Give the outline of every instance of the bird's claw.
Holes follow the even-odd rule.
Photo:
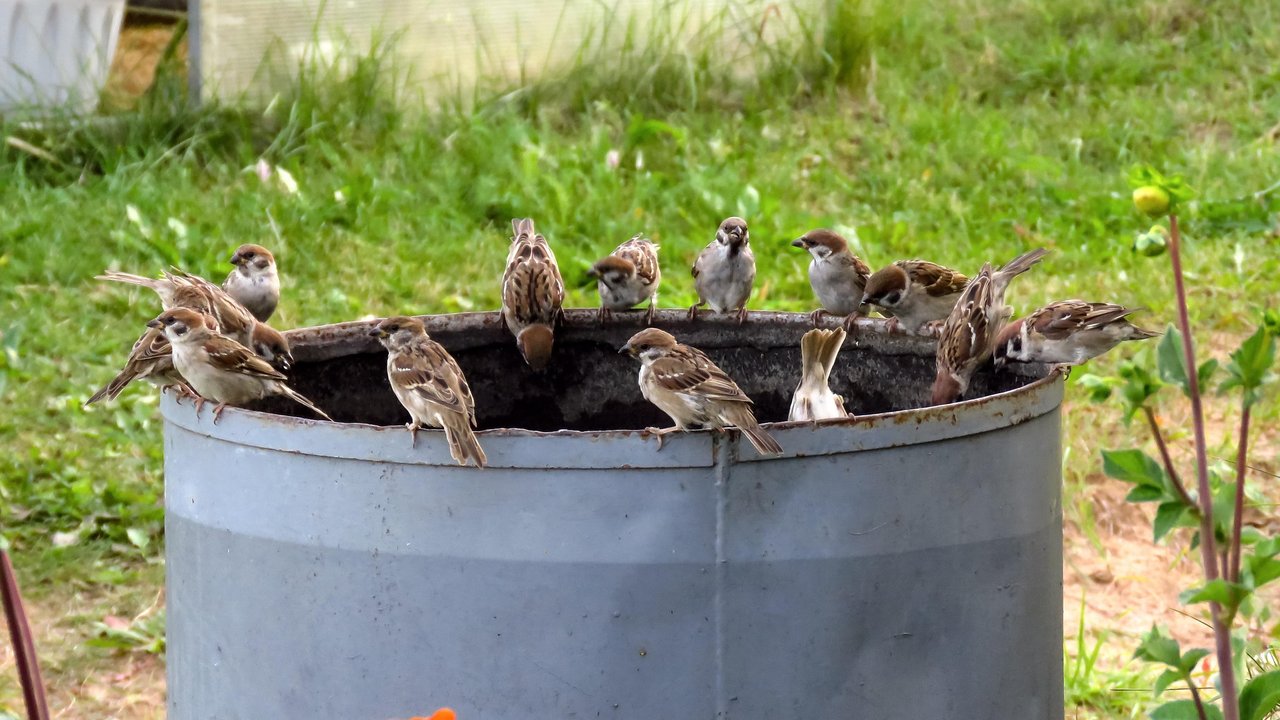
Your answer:
[[[213,424],[217,426],[221,414],[225,409],[227,407],[227,403],[223,402],[219,402],[215,407],[213,411]]]
[[[819,326],[821,319],[826,312],[824,308],[818,308],[810,313],[810,319],[812,324],[815,328]]]
[[[743,305],[737,312],[737,320],[738,324],[742,324],[746,321],[748,314],[747,309]]]
[[[410,431],[411,435],[411,448],[416,448],[416,435],[419,428],[415,423],[411,422],[410,423],[406,423],[405,427]]]
[[[847,332],[851,334],[855,332],[856,325],[859,315],[857,311],[855,311],[844,318],[842,325]]]
[[[598,323],[603,324],[612,320],[612,311],[604,306],[601,306],[598,311],[597,318]]]
[[[673,428],[661,429],[654,427],[646,427],[643,432],[645,435],[655,437],[658,442],[658,451],[662,450],[665,440],[667,434],[673,431]]]
[[[656,309],[656,305],[651,302],[645,316],[645,320],[646,326],[652,326],[655,313]]]
[[[688,311],[687,316],[688,321],[697,321],[698,311],[702,303],[698,303],[691,306]]]

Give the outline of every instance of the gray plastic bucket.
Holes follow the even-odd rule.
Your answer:
[[[662,448],[635,429],[668,423],[638,393],[635,362],[615,351],[639,326],[633,316],[601,327],[587,311],[570,311],[557,339],[554,368],[541,377],[527,371],[494,312],[426,317],[429,331],[459,359],[476,396],[488,469],[454,466],[440,433],[421,432],[415,450],[384,376],[385,356],[361,322],[294,331],[295,384],[343,424],[228,408],[218,425],[165,397],[169,718],[401,719],[449,704],[463,720],[538,720],[556,718],[728,718],[784,720],[1036,720],[1063,717],[1059,376],[1040,367],[976,378],[972,401],[919,410],[932,382],[932,340],[886,334],[869,320],[846,342],[833,384],[860,418],[829,424],[773,424],[785,455],[763,460],[735,433],[692,432],[670,436]],[[762,421],[783,420],[798,373],[798,340],[809,324],[801,314],[754,313],[745,326],[713,317],[692,323],[667,310],[656,323],[711,354],[754,397]]]

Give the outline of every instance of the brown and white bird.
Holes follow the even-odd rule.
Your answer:
[[[617,247],[610,255],[596,262],[588,271],[589,276],[596,278],[601,301],[599,316],[602,321],[609,319],[613,311],[627,310],[648,299],[649,306],[646,315],[646,324],[652,324],[661,275],[657,253],[659,246],[644,238],[642,234],[638,234]]]
[[[855,318],[866,313],[862,305],[865,286],[871,273],[866,263],[852,253],[845,238],[833,231],[826,229],[816,229],[808,232],[792,242],[793,246],[805,249],[812,257],[808,270],[811,286],[821,306],[811,314],[815,326],[823,314],[843,315],[845,327],[851,330]]]
[[[209,327],[202,314],[189,308],[177,307],[166,311],[148,323],[148,327],[163,331],[171,344],[174,365],[190,387],[204,399],[215,401],[214,423],[228,404],[237,406],[269,396],[280,395],[290,398],[327,420],[332,419],[306,398],[285,384],[285,376],[248,348]],[[202,402],[197,400],[197,413]]]
[[[1048,251],[1040,247],[1016,258],[994,273],[989,262],[984,265],[979,274],[968,283],[944,324],[938,345],[936,363],[936,374],[931,393],[931,402],[935,405],[953,402],[966,392],[973,374],[993,354],[997,333],[1013,312],[1004,302],[1004,293],[1010,281],[1036,264]]]
[[[412,441],[416,447],[416,432],[423,425],[440,428],[444,431],[451,455],[458,464],[464,465],[470,460],[482,468],[488,460],[473,431],[476,424],[474,399],[461,369],[455,360],[441,345],[430,338],[420,320],[407,317],[391,317],[380,322],[369,334],[379,339],[388,352],[387,372],[390,385],[400,402],[410,414],[411,421],[405,425],[411,431]]]
[[[738,427],[761,455],[779,454],[782,449],[775,439],[760,427],[752,411],[752,401],[731,378],[698,349],[678,343],[672,335],[656,328],[648,328],[634,335],[620,350],[640,359],[639,385],[643,396],[672,418],[677,427],[663,430],[649,429],[661,441],[665,434],[677,430],[687,430],[695,426],[721,430],[728,426]]]
[[[899,327],[912,334],[918,333],[927,323],[945,321],[970,279],[959,272],[931,262],[920,260],[905,260],[896,262],[871,274],[866,284],[862,302],[880,307],[884,313],[890,315],[888,326],[890,330]]]
[[[172,347],[161,330],[150,328],[135,342],[124,366],[117,375],[84,403],[85,407],[103,399],[115,400],[127,385],[136,380],[143,379],[164,390],[168,388],[176,388],[181,394],[196,395],[186,384],[174,366],[172,356]]]
[[[502,310],[504,323],[516,338],[518,348],[527,364],[536,371],[544,369],[549,363],[553,345],[553,328],[560,315],[565,293],[564,284],[554,255],[545,237],[535,232],[533,220],[527,219],[512,219],[513,235],[502,283]]]
[[[1009,361],[1072,365],[1080,365],[1109,351],[1121,342],[1159,337],[1160,333],[1147,330],[1134,325],[1126,318],[1139,310],[1108,303],[1092,303],[1081,300],[1067,300],[1052,303],[1004,326],[996,341],[993,358],[997,368]]]
[[[180,271],[165,272],[161,278],[148,278],[127,273],[110,271],[98,276],[99,279],[151,288],[160,298],[162,307],[167,310],[182,307],[193,309],[213,315],[219,332],[246,346],[253,345],[253,330],[258,321],[249,310],[220,287],[200,277]]]
[[[724,220],[718,228],[715,239],[699,254],[692,268],[698,302],[690,307],[688,315],[690,320],[696,319],[698,309],[704,305],[710,305],[711,309],[720,313],[736,311],[740,323],[747,318],[746,303],[751,293],[756,273],[754,256],[749,245],[749,235],[746,221],[737,217],[731,217]]]
[[[829,388],[829,377],[847,333],[841,327],[831,330],[817,329],[810,330],[802,337],[800,345],[801,353],[802,377],[793,395],[788,420],[815,422],[820,420],[845,418],[849,416],[844,407],[844,399]]]
[[[235,267],[223,282],[222,288],[233,298],[250,311],[259,322],[266,322],[271,317],[278,305],[280,297],[280,282],[275,258],[269,250],[257,244],[244,244],[237,248],[229,260]]]
[[[282,333],[263,322],[259,322],[254,326],[251,337],[252,342],[251,349],[260,357],[266,360],[274,367],[282,372],[287,372],[293,364],[293,358],[288,340]]]

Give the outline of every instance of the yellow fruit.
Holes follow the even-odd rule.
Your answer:
[[[1153,217],[1163,216],[1169,212],[1170,202],[1170,196],[1164,189],[1156,186],[1143,186],[1134,190],[1132,197],[1135,207],[1141,212]]]

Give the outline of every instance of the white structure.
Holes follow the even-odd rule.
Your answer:
[[[761,18],[770,14],[766,35],[774,35],[787,23],[778,8],[795,6],[790,2],[775,3],[759,0],[424,0],[191,0],[193,77],[199,96],[229,98],[247,93],[251,98],[269,99],[298,68],[300,63],[316,63],[342,71],[342,59],[366,54],[373,43],[390,42],[396,53],[397,70],[408,71],[415,82],[447,88],[466,88],[482,77],[516,78],[535,75],[555,65],[571,63],[584,43],[606,47],[621,40],[629,31],[642,38],[664,32],[654,24],[677,25],[675,32],[689,34],[712,18],[726,19],[744,33],[742,38],[724,38],[727,49],[737,42],[758,40]]]
[[[107,78],[124,12],[125,0],[0,0],[0,112],[53,107],[81,113],[92,112],[97,106],[99,93]]]

